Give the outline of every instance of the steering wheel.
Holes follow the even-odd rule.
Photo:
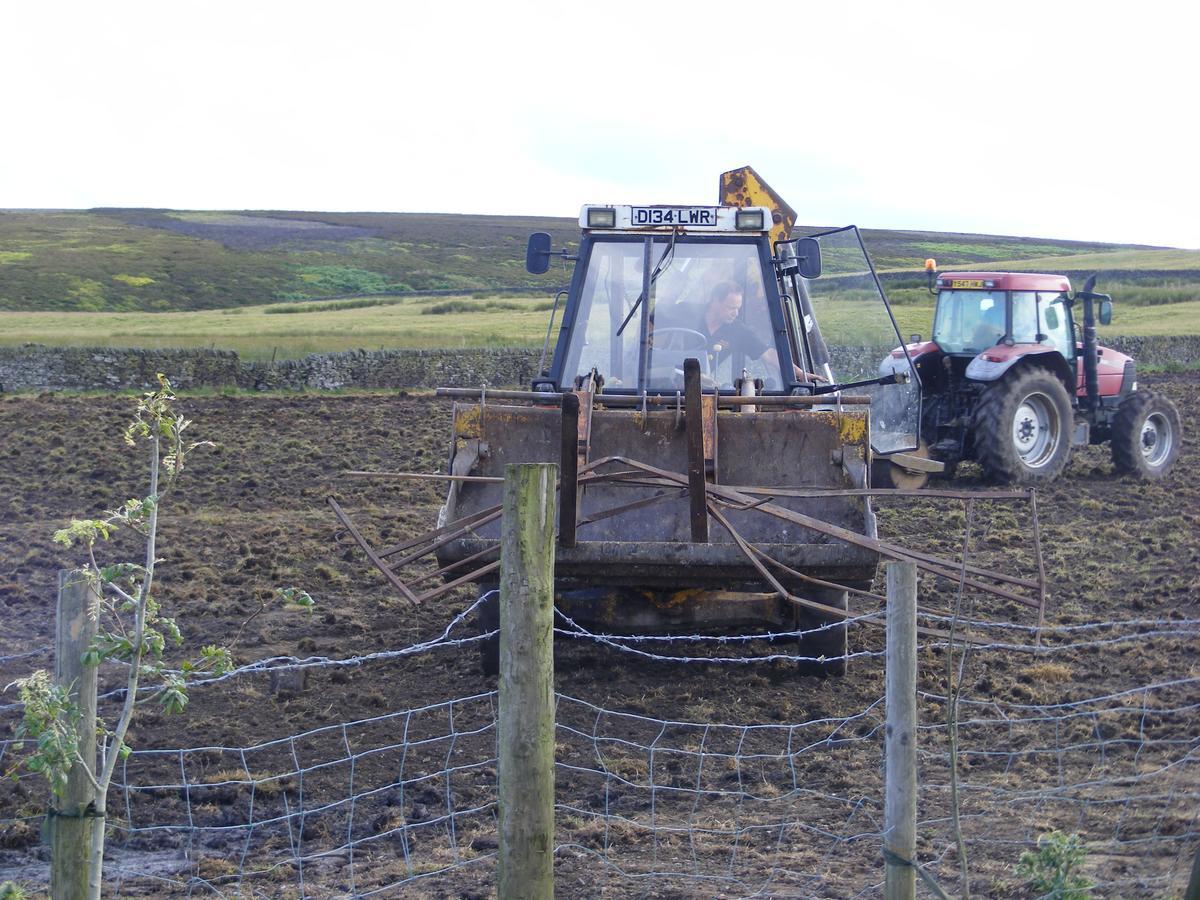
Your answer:
[[[709,338],[704,334],[698,331],[681,327],[660,327],[653,330],[652,337],[652,344],[658,349],[685,352],[701,351],[707,353]]]

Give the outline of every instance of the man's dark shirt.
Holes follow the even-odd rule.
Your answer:
[[[759,359],[770,348],[752,330],[740,321],[735,321],[720,326],[714,333],[709,334],[709,348],[718,343],[722,348],[718,358],[723,359],[733,351],[737,351],[754,360]],[[708,334],[707,327],[702,319],[698,331]]]
[[[706,324],[707,309],[693,304],[680,304],[660,316],[660,326],[665,327],[678,327],[696,331],[707,337],[707,348],[710,353],[715,344],[722,345],[717,361],[722,361],[735,351],[742,353],[749,359],[758,360],[771,347],[752,330],[742,322],[736,321],[718,327],[715,331],[710,333]]]

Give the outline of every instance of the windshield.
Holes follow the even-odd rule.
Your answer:
[[[1007,333],[1005,291],[944,290],[939,293],[932,338],[946,353],[978,353],[999,343]]]
[[[890,354],[902,341],[857,230],[854,226],[812,236],[821,244],[822,277],[802,280],[802,288],[819,328],[824,350],[813,354],[818,360],[827,355],[833,380],[844,383],[875,379],[883,375],[897,373],[908,376],[905,384],[867,385],[850,389],[846,393],[871,397],[871,443],[875,452],[886,453],[916,448],[920,415],[920,386],[907,355],[895,360]]]
[[[562,376],[563,387],[596,369],[604,378],[607,389],[638,389],[640,373],[646,390],[672,392],[683,389],[683,361],[690,356],[700,360],[704,386],[731,389],[744,372],[751,378],[762,378],[767,390],[780,390],[783,386],[757,243],[677,240],[672,248],[670,236],[654,236],[648,250],[646,241],[596,241],[591,248]],[[652,282],[644,317],[640,302],[646,269],[657,276]],[[643,343],[643,318],[647,324],[647,340]]]

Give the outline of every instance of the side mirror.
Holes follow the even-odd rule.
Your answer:
[[[532,274],[543,274],[548,270],[550,261],[552,242],[550,234],[543,232],[537,232],[530,235],[527,246],[526,263],[527,271]]]
[[[1103,299],[1098,303],[1097,320],[1101,325],[1110,325],[1112,318],[1112,302],[1108,299]]]
[[[909,344],[920,344],[922,341],[922,335],[919,333],[914,333],[909,335]]]
[[[806,279],[815,279],[820,277],[822,272],[821,253],[821,247],[819,241],[814,238],[803,238],[796,241],[796,258],[799,268],[799,274]]]

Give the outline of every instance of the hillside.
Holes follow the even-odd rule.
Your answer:
[[[500,288],[533,288],[538,295],[565,280],[562,268],[537,278],[524,272],[524,244],[530,231],[549,230],[558,246],[569,246],[578,238],[575,219],[398,213],[244,212],[199,212],[135,209],[100,209],[83,211],[0,210],[0,309],[30,311],[132,311],[209,310],[362,294],[400,294],[422,291],[468,292]],[[921,232],[865,230],[863,237],[880,270],[902,287],[929,256],[937,257],[940,266],[994,266],[1000,261],[1036,260],[1043,267],[1060,258],[1073,269],[1086,269],[1093,253],[1102,268],[1170,274],[1172,280],[1200,281],[1200,252],[1058,240]]]

